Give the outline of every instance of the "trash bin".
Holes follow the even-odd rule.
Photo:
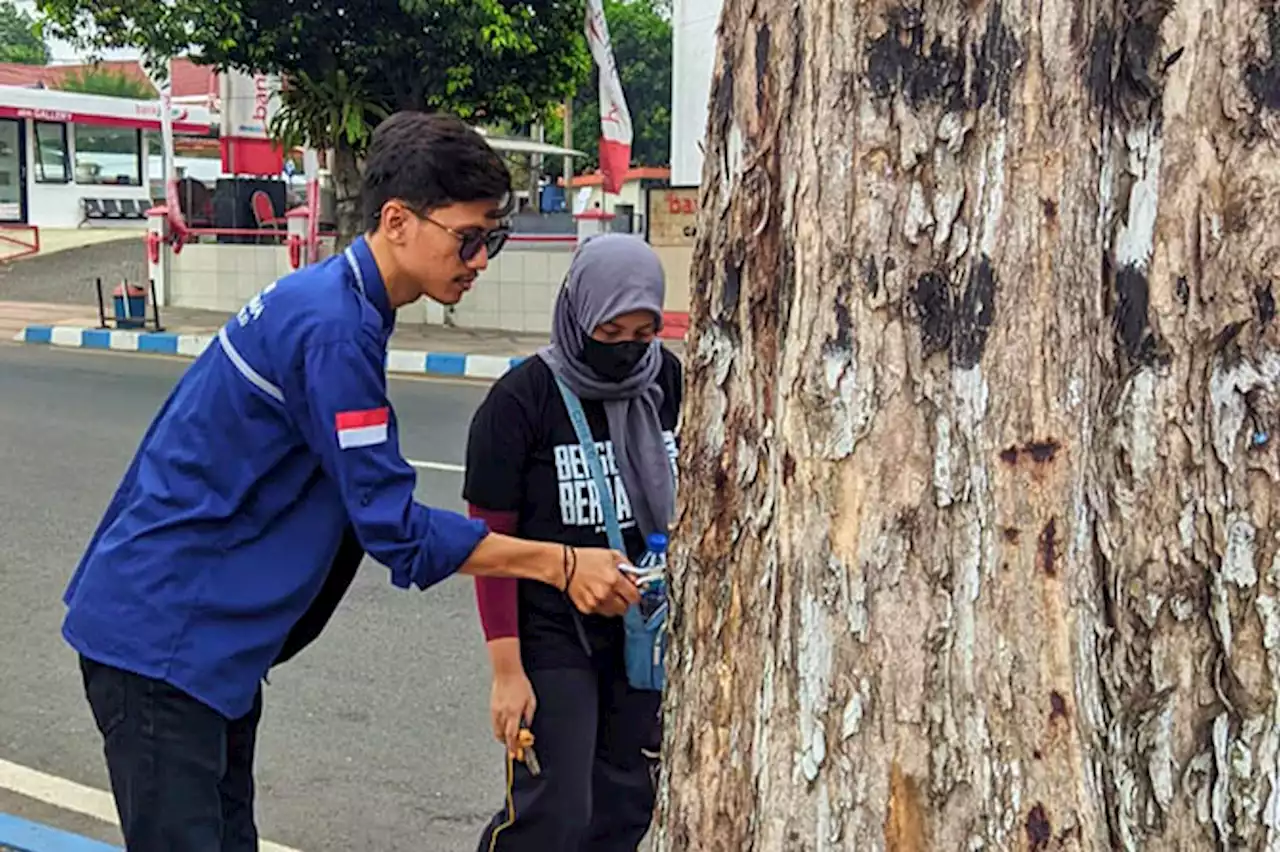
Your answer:
[[[115,322],[118,328],[141,328],[145,326],[146,308],[145,290],[139,286],[121,283],[113,292],[113,306]]]

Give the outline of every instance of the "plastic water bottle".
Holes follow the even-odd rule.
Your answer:
[[[641,589],[640,612],[646,618],[655,611],[666,599],[666,577],[668,537],[661,533],[652,533],[646,538],[647,550],[637,564],[638,574]]]

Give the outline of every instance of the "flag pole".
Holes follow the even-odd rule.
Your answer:
[[[567,149],[573,149],[573,95],[571,94],[563,102],[563,146]],[[574,169],[572,155],[566,153],[563,159],[563,187],[566,212],[572,212],[570,197],[570,192]]]

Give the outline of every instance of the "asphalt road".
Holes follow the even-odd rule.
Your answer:
[[[368,561],[325,634],[302,655],[276,672],[267,688],[258,759],[260,829],[264,838],[301,849],[473,850],[479,827],[501,803],[502,751],[487,732],[487,666],[469,579],[453,579],[426,593],[394,589],[382,567]],[[108,786],[98,738],[83,696],[74,656],[59,635],[62,590],[151,416],[188,362],[154,357],[93,354],[0,344],[0,685],[0,758],[105,790]],[[410,459],[460,464],[469,417],[486,390],[482,386],[393,379],[391,392],[402,426],[402,447]],[[418,498],[428,504],[461,509],[459,474],[419,470]],[[78,829],[84,820],[37,808],[38,815]]]

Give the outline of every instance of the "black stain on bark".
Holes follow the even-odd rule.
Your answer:
[[[921,330],[923,354],[926,358],[935,353],[947,350],[951,340],[953,317],[950,290],[946,277],[937,271],[929,271],[920,276],[911,294]]]
[[[1003,531],[1003,536],[1006,542],[1013,544],[1018,544],[1020,537],[1020,533],[1018,529],[1014,527],[1005,527]]]
[[[740,296],[741,286],[741,265],[733,256],[732,251],[725,261],[724,272],[725,276],[724,285],[721,295],[720,316],[726,319],[734,314],[737,308]]]
[[[1057,575],[1056,563],[1056,519],[1050,519],[1041,532],[1038,543],[1038,556],[1041,568],[1047,576],[1053,577]]]
[[[974,67],[974,86],[969,105],[973,108],[979,108],[993,101],[1000,117],[1008,117],[1013,74],[1021,58],[1021,48],[1015,36],[1002,20],[1002,3],[996,2],[992,6],[988,16],[987,27],[981,40],[971,48]]]
[[[1268,324],[1276,317],[1276,302],[1272,289],[1272,285],[1269,281],[1265,286],[1261,285],[1255,287],[1254,294],[1257,311],[1260,322],[1264,325]]]
[[[1088,60],[1085,67],[1086,87],[1094,103],[1100,106],[1109,105],[1111,97],[1113,58],[1115,47],[1115,31],[1108,20],[1100,20],[1095,28],[1088,52]]]
[[[1167,60],[1160,55],[1160,26],[1174,6],[1173,0],[1123,0],[1118,13],[1118,21],[1101,21],[1096,25],[1085,67],[1086,85],[1095,105],[1118,109],[1124,114],[1135,117],[1152,106],[1160,98],[1163,75],[1178,55]]]
[[[1245,321],[1235,321],[1224,327],[1215,337],[1213,344],[1213,348],[1215,352],[1221,352],[1233,344],[1245,324]]]
[[[1249,93],[1257,105],[1272,110],[1280,110],[1280,11],[1274,3],[1262,3],[1261,10],[1266,19],[1269,54],[1265,59],[1260,58],[1245,64],[1244,80]]]
[[[1011,29],[1003,23],[1001,2],[992,5],[984,32],[970,48],[969,57],[937,36],[927,43],[923,10],[898,6],[890,8],[886,14],[887,32],[867,43],[867,78],[874,93],[881,99],[900,92],[912,107],[918,109],[929,104],[941,105],[950,110],[965,108],[977,109],[992,103],[1002,117],[1008,115],[1013,76],[1022,57],[1022,49]],[[967,76],[971,82],[969,90],[964,89]]]
[[[981,359],[995,315],[995,302],[996,280],[990,258],[983,254],[973,266],[965,292],[956,307],[955,316],[955,327],[952,337],[952,363],[956,366],[965,369],[975,366]]]
[[[878,294],[880,285],[879,276],[879,272],[876,260],[873,256],[868,256],[864,258],[862,266],[863,282],[867,292],[874,299]]]
[[[877,96],[886,97],[900,91],[915,109],[930,103],[948,103],[958,97],[963,83],[963,63],[955,50],[943,44],[938,36],[926,47],[923,14],[921,10],[893,6],[886,14],[888,28],[885,33],[870,42],[867,49],[869,83]]]
[[[1029,441],[1021,447],[1011,446],[1000,452],[1000,459],[1008,465],[1016,465],[1020,456],[1028,456],[1035,464],[1046,464],[1052,462],[1061,446],[1059,442],[1053,439]]]
[[[1061,447],[1057,441],[1050,439],[1043,441],[1035,441],[1027,443],[1022,450],[1031,457],[1034,462],[1043,464],[1054,460],[1057,450]]]
[[[769,57],[771,45],[771,30],[768,24],[764,23],[759,26],[756,33],[755,54],[756,89],[756,112],[762,114],[764,110],[765,82],[768,70]]]
[[[836,334],[832,342],[834,346],[842,350],[851,350],[853,339],[851,310],[842,298],[835,306]]]
[[[1058,207],[1056,202],[1050,199],[1042,199],[1042,205],[1044,213],[1046,219],[1051,221],[1056,219],[1058,210]]]
[[[1149,313],[1149,284],[1145,272],[1133,264],[1126,264],[1117,271],[1115,278],[1115,300],[1113,320],[1117,341],[1130,363],[1142,365],[1150,365],[1159,361],[1159,349],[1155,336],[1148,331]]]
[[[966,288],[959,299],[953,299],[951,286],[946,276],[940,270],[931,270],[921,275],[911,293],[916,316],[921,328],[922,354],[926,358],[938,352],[949,351],[951,365],[964,369],[974,367],[981,359],[995,315],[996,280],[990,259],[984,255],[972,266]]]
[[[796,463],[794,458],[790,452],[785,452],[783,459],[783,476],[784,484],[789,484],[793,481],[796,468]]]
[[[1175,291],[1178,298],[1183,307],[1187,307],[1189,304],[1190,294],[1189,283],[1186,276],[1179,276],[1175,285]]]
[[[1052,839],[1052,830],[1043,805],[1037,802],[1031,809],[1028,815],[1025,827],[1029,848],[1033,852],[1047,848]]]
[[[1051,722],[1057,719],[1067,720],[1068,713],[1065,699],[1062,694],[1055,690],[1050,692],[1050,706],[1051,704],[1050,719]]]

